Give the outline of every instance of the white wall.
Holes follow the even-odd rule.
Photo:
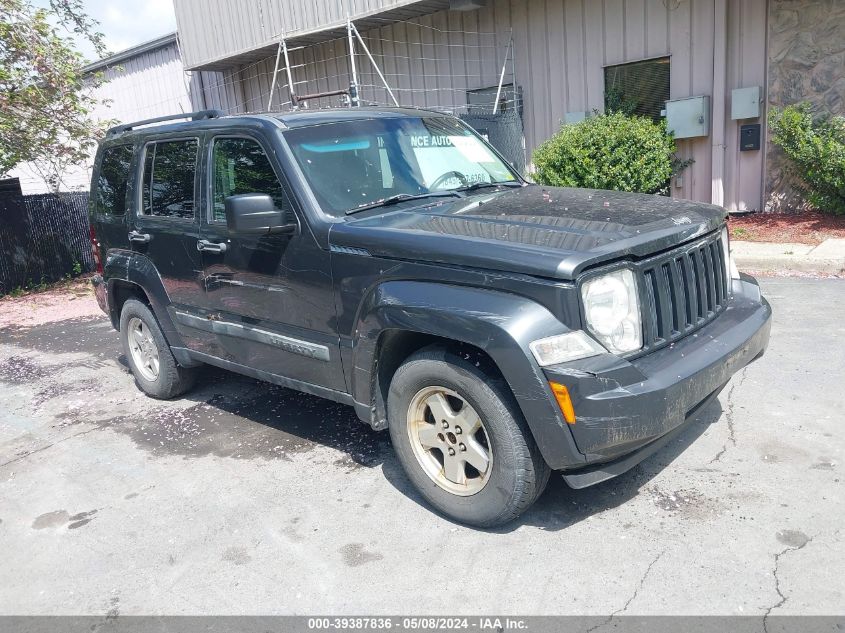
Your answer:
[[[96,108],[92,116],[102,120],[115,120],[122,123],[200,109],[202,104],[194,108],[191,101],[191,73],[184,72],[175,41],[161,47],[122,61],[116,66],[105,69],[104,73],[108,82],[96,90],[96,98],[110,102]],[[50,190],[33,166],[25,164],[18,167],[8,175],[20,178],[24,194],[44,193]],[[62,190],[87,190],[90,186],[92,160],[67,170],[63,177]],[[210,86],[222,81],[222,76],[217,73],[203,72],[203,78]],[[195,83],[199,77],[193,77]]]

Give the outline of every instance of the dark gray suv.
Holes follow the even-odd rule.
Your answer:
[[[434,508],[460,522],[491,527],[512,520],[536,500],[554,470],[576,489],[614,477],[641,461],[681,430],[694,413],[717,395],[734,373],[763,353],[768,342],[771,312],[755,281],[732,267],[723,208],[654,196],[543,187],[525,182],[495,150],[459,120],[436,112],[415,109],[360,108],[227,117],[213,111],[113,128],[100,144],[93,176],[91,211],[92,238],[98,263],[97,298],[118,331],[139,387],[154,398],[172,398],[191,388],[197,368],[207,363],[353,406],[361,419],[376,430],[387,429],[407,476]]]

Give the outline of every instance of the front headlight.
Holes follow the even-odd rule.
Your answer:
[[[641,315],[636,278],[630,269],[622,269],[589,280],[582,285],[581,292],[588,330],[610,351],[616,353],[627,353],[640,349],[642,345],[642,332]]]
[[[727,227],[722,229],[721,237],[722,247],[724,255],[725,271],[726,279],[740,279],[739,272],[732,258],[730,251],[729,235]],[[730,289],[730,282],[728,286]]]

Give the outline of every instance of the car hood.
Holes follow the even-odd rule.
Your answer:
[[[724,223],[727,213],[722,207],[659,196],[597,190],[547,187],[529,185],[521,188],[481,191],[464,198],[443,198],[420,209],[419,202],[408,202],[385,213],[383,209],[374,209],[375,215],[353,216],[347,221],[333,225],[328,238],[334,250],[355,249],[380,257],[475,267],[571,280],[587,267],[621,258],[642,258],[716,230]]]

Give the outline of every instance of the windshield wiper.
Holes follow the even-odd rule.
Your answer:
[[[345,214],[350,215],[366,210],[379,207],[389,206],[403,201],[433,197],[462,197],[454,190],[439,191],[416,194],[412,194],[402,193],[393,195],[384,199],[372,202],[346,211]]]
[[[489,182],[483,181],[478,182],[455,189],[455,191],[466,192],[488,187],[497,187],[501,186],[514,187],[522,187],[523,185],[520,181],[516,180],[510,181],[493,181]]]

